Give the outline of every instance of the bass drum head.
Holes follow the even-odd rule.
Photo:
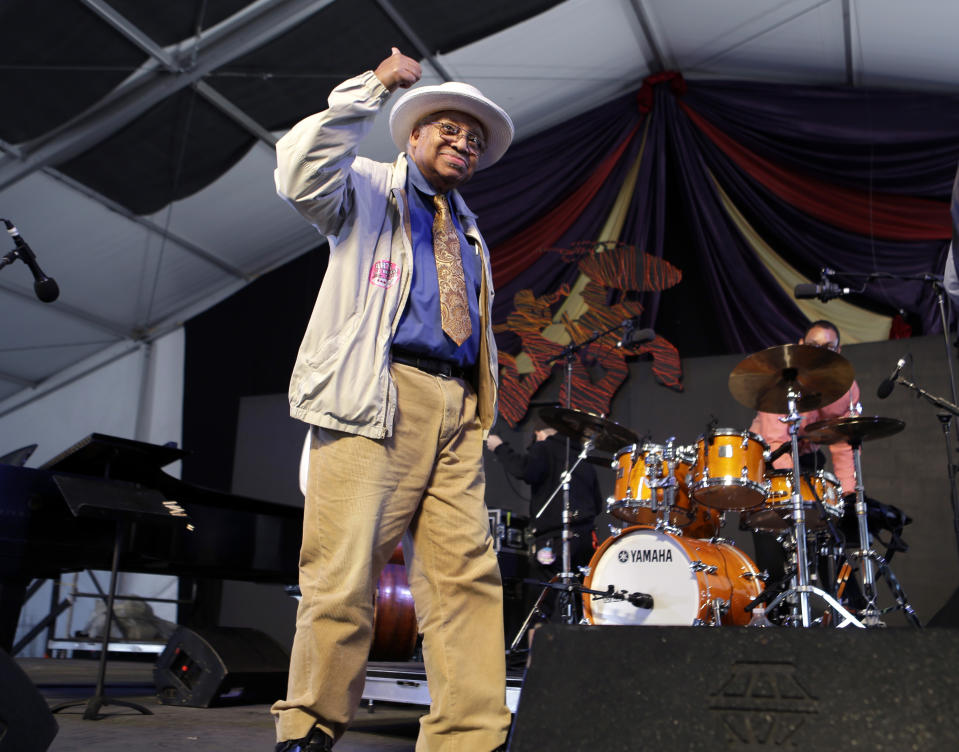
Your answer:
[[[647,625],[651,626],[672,625],[689,626],[695,623],[700,611],[700,583],[690,567],[691,558],[682,539],[651,528],[628,528],[618,536],[608,539],[595,553],[590,563],[590,573],[583,583],[588,589],[606,591],[611,584],[615,591],[639,592],[652,595],[654,603],[652,610],[635,607],[627,601],[599,599],[591,594],[584,594],[584,612],[590,624],[605,625]]]

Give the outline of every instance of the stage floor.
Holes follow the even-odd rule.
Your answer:
[[[83,706],[67,709],[55,715],[60,730],[49,748],[50,752],[126,752],[139,749],[202,752],[272,752],[275,743],[272,717],[267,704],[212,708],[196,708],[162,705],[155,696],[151,662],[112,661],[107,664],[105,694],[146,706],[154,715],[145,715],[121,706],[106,706],[100,711],[109,717],[96,721],[82,720]],[[427,708],[417,705],[375,701],[371,712],[365,701],[353,726],[336,746],[337,752],[412,752],[418,731],[418,720]],[[51,706],[61,702],[86,699],[94,693],[98,663],[93,660],[67,659],[18,659],[18,663]]]

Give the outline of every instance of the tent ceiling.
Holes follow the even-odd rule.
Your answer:
[[[186,0],[144,4],[138,0],[7,0],[0,8],[0,63],[8,105],[0,122],[0,215],[13,221],[62,290],[58,301],[45,305],[34,298],[31,273],[20,262],[0,272],[0,415],[71,364],[163,334],[266,272],[319,245],[315,233],[274,196],[272,176],[274,139],[300,117],[323,108],[328,91],[342,79],[376,65],[393,44],[424,61],[424,84],[455,77],[473,82],[512,113],[521,140],[633,89],[650,73],[674,68],[690,78],[730,78],[839,85],[954,89],[959,52],[951,37],[959,22],[959,5],[933,0],[784,0],[767,4],[748,0],[498,0],[480,3],[430,0]],[[363,148],[373,158],[391,158],[393,148],[381,117]]]

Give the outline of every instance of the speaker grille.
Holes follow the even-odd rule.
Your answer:
[[[823,749],[956,749],[959,744],[959,683],[954,668],[959,665],[959,633],[954,630],[915,629],[855,630],[599,626],[579,627],[548,625],[535,632],[530,666],[523,686],[510,748],[511,752],[544,750],[680,750]]]

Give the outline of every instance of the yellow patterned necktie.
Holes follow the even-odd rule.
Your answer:
[[[448,203],[444,195],[434,194],[435,215],[432,228],[434,253],[439,289],[442,328],[459,347],[471,336],[471,326],[464,273],[459,242],[451,217]]]

